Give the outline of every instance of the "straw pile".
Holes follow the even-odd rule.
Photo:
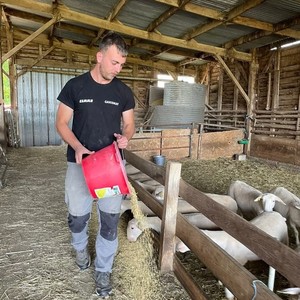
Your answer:
[[[117,257],[115,264],[122,267],[117,271],[121,273],[122,278],[126,279],[127,293],[130,299],[142,300],[153,299],[163,299],[162,297],[161,286],[159,278],[159,273],[154,256],[153,239],[150,231],[145,229],[145,232],[137,242],[131,243],[120,240],[120,243],[122,248]],[[132,185],[130,183],[130,188],[132,208],[133,215],[141,225],[142,229],[144,227],[145,217],[139,207],[137,195]],[[124,225],[126,225],[126,221]]]

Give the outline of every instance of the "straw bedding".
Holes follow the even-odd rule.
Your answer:
[[[70,237],[66,220],[67,213],[64,201],[65,147],[44,147],[8,149],[9,167],[7,171],[6,186],[0,190],[1,199],[0,232],[1,239],[0,248],[0,300],[15,299],[98,299],[94,292],[93,267],[83,272],[78,270],[74,262],[74,254],[70,244]],[[119,248],[116,258],[112,278],[114,285],[114,293],[111,299],[128,299],[132,300],[163,299],[190,299],[173,274],[160,275],[157,269],[157,251],[153,250],[151,232],[142,235],[136,243],[130,243],[126,238],[126,226],[130,215],[124,214],[120,220],[119,233]],[[183,161],[182,177],[196,187],[205,192],[224,193],[232,179],[244,180],[258,188],[264,190],[280,185],[284,186],[300,196],[300,178],[298,171],[259,163],[254,161],[236,161],[222,159],[214,161]],[[179,254],[180,259],[199,284],[210,297],[217,300],[224,298],[223,289],[217,285],[217,281],[208,269],[190,253]],[[261,263],[248,266],[258,278],[266,282],[267,266]],[[97,227],[96,213],[94,211],[90,224],[90,249],[94,258],[93,248]],[[287,287],[286,281],[279,277],[274,288]]]

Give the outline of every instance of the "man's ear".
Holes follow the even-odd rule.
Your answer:
[[[99,64],[102,60],[103,55],[101,51],[98,51],[96,55],[97,64],[98,62]]]

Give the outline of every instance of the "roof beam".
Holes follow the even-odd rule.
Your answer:
[[[173,15],[178,10],[183,6],[187,4],[191,0],[181,0],[177,2],[180,2],[177,7],[173,6],[166,11],[162,14],[149,25],[146,30],[150,32],[157,28],[157,27]]]
[[[86,46],[80,45],[76,45],[69,41],[59,41],[53,40],[53,47],[65,50],[66,51],[71,51],[88,55],[89,56],[94,56],[98,49],[96,47],[90,48]],[[178,68],[173,64],[168,62],[160,61],[154,62],[150,60],[143,60],[138,58],[134,58],[129,56],[127,59],[127,63],[137,64],[154,68],[160,70],[168,70],[172,72],[178,71]],[[50,43],[45,34],[42,34],[36,38],[35,42],[42,45],[49,46]],[[14,31],[14,39],[25,39],[29,36],[19,31]],[[185,68],[185,73],[189,72],[191,74],[189,70]],[[40,61],[39,63],[36,65],[40,65]]]
[[[246,92],[245,92],[243,88],[230,69],[222,58],[218,55],[215,56],[219,62],[223,67],[228,75],[233,81],[237,87],[241,94],[245,100],[247,104],[247,108],[248,107],[250,103],[250,99]]]
[[[217,20],[224,21],[226,14],[223,13],[216,10],[206,8],[192,3],[189,3],[180,8],[183,10],[194,14],[199,15],[213,19]],[[237,16],[233,18],[232,17],[231,22],[236,24],[250,27],[261,30],[273,31],[273,24],[261,21],[255,20],[250,18],[239,16]],[[297,30],[290,29],[285,31],[278,31],[277,34],[289,37],[293,37],[299,33]],[[156,1],[165,4],[178,7],[177,0],[154,0]],[[251,0],[249,1],[251,5]]]
[[[273,34],[277,34],[284,35],[283,33],[290,33],[286,36],[292,37],[296,39],[300,39],[300,31],[297,31],[289,29],[289,27],[300,24],[300,17],[297,17],[290,20],[281,22],[276,24],[271,27],[273,27],[271,31],[257,31],[251,34],[243,36],[235,40],[233,40],[225,44],[225,48],[229,48],[237,46],[245,43],[250,42],[259,38]]]
[[[70,20],[84,24],[86,24],[107,30],[112,30],[126,35],[130,35],[134,37],[151,41],[175,47],[213,54],[217,54],[221,56],[229,56],[238,60],[248,61],[252,61],[252,55],[248,53],[225,49],[204,44],[198,43],[194,40],[186,41],[182,39],[172,37],[158,34],[154,32],[149,32],[120,24],[112,22],[71,10],[64,6],[59,5],[57,10],[61,16],[62,19]],[[30,8],[32,12],[32,1],[28,0],[18,1],[20,0],[5,0],[5,4],[14,4],[19,7]],[[34,7],[35,11],[40,9],[43,12],[52,13],[52,5],[38,3]]]
[[[44,31],[55,23],[56,23],[59,18],[58,16],[55,16],[37,30],[32,34],[12,49],[2,56],[1,61],[2,63],[8,59],[21,49],[23,47],[29,43],[33,40]]]
[[[212,54],[217,54],[221,56],[229,56],[238,60],[251,61],[252,59],[252,55],[244,52],[234,51],[227,51],[226,49],[198,43],[194,40],[187,41],[182,39],[174,38],[169,36],[158,34],[154,32],[149,32],[120,24],[114,23],[98,18],[92,16],[88,16],[82,13],[76,12],[71,10],[64,7],[59,7],[59,13],[63,19],[70,20],[106,29],[111,30],[138,38],[152,41],[172,46],[191,50],[204,52]]]
[[[183,38],[188,40],[197,36],[201,34],[217,27],[222,24],[227,22],[238,16],[248,10],[260,4],[266,0],[248,0],[248,1],[244,3],[239,6],[233,8],[233,9],[223,16],[223,20],[213,20],[213,21],[206,24],[202,25],[197,28],[195,28],[185,35],[184,36]]]
[[[114,7],[109,14],[109,15],[107,18],[108,21],[113,21],[117,16],[120,12],[123,7],[128,1],[129,0],[119,0],[119,1]],[[89,47],[91,47],[98,41],[105,31],[104,29],[100,28],[95,38],[92,39],[89,45]]]

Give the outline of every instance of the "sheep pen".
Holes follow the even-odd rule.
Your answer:
[[[64,146],[8,149],[7,156],[9,163],[4,187],[0,191],[1,210],[0,227],[1,242],[0,247],[0,299],[99,299],[95,294],[95,286],[92,267],[84,272],[78,270],[74,262],[74,253],[70,245],[70,237],[67,225],[67,212],[64,202],[64,179],[66,167],[65,158],[66,150]],[[190,298],[172,274],[160,275],[156,265],[158,252],[147,248],[147,235],[143,236],[135,243],[130,243],[126,237],[127,222],[131,216],[127,213],[121,216],[119,231],[119,249],[115,262],[112,277],[114,285],[113,295],[109,298],[115,300],[128,299],[132,300],[163,299],[186,300]],[[279,165],[266,164],[255,160],[237,161],[229,159],[220,159],[208,161],[181,160],[182,166],[182,177],[193,186],[206,193],[226,193],[231,180],[242,180],[263,191],[267,191],[277,186],[283,186],[300,196],[300,181],[299,170]],[[223,288],[217,285],[217,280],[207,268],[190,253],[177,254],[185,266],[209,297],[216,300],[224,298]],[[262,282],[267,282],[267,265],[261,262],[256,262],[245,266]],[[97,216],[94,211],[90,226],[90,249],[92,252],[97,228]],[[275,290],[287,288],[289,282],[276,273]]]

